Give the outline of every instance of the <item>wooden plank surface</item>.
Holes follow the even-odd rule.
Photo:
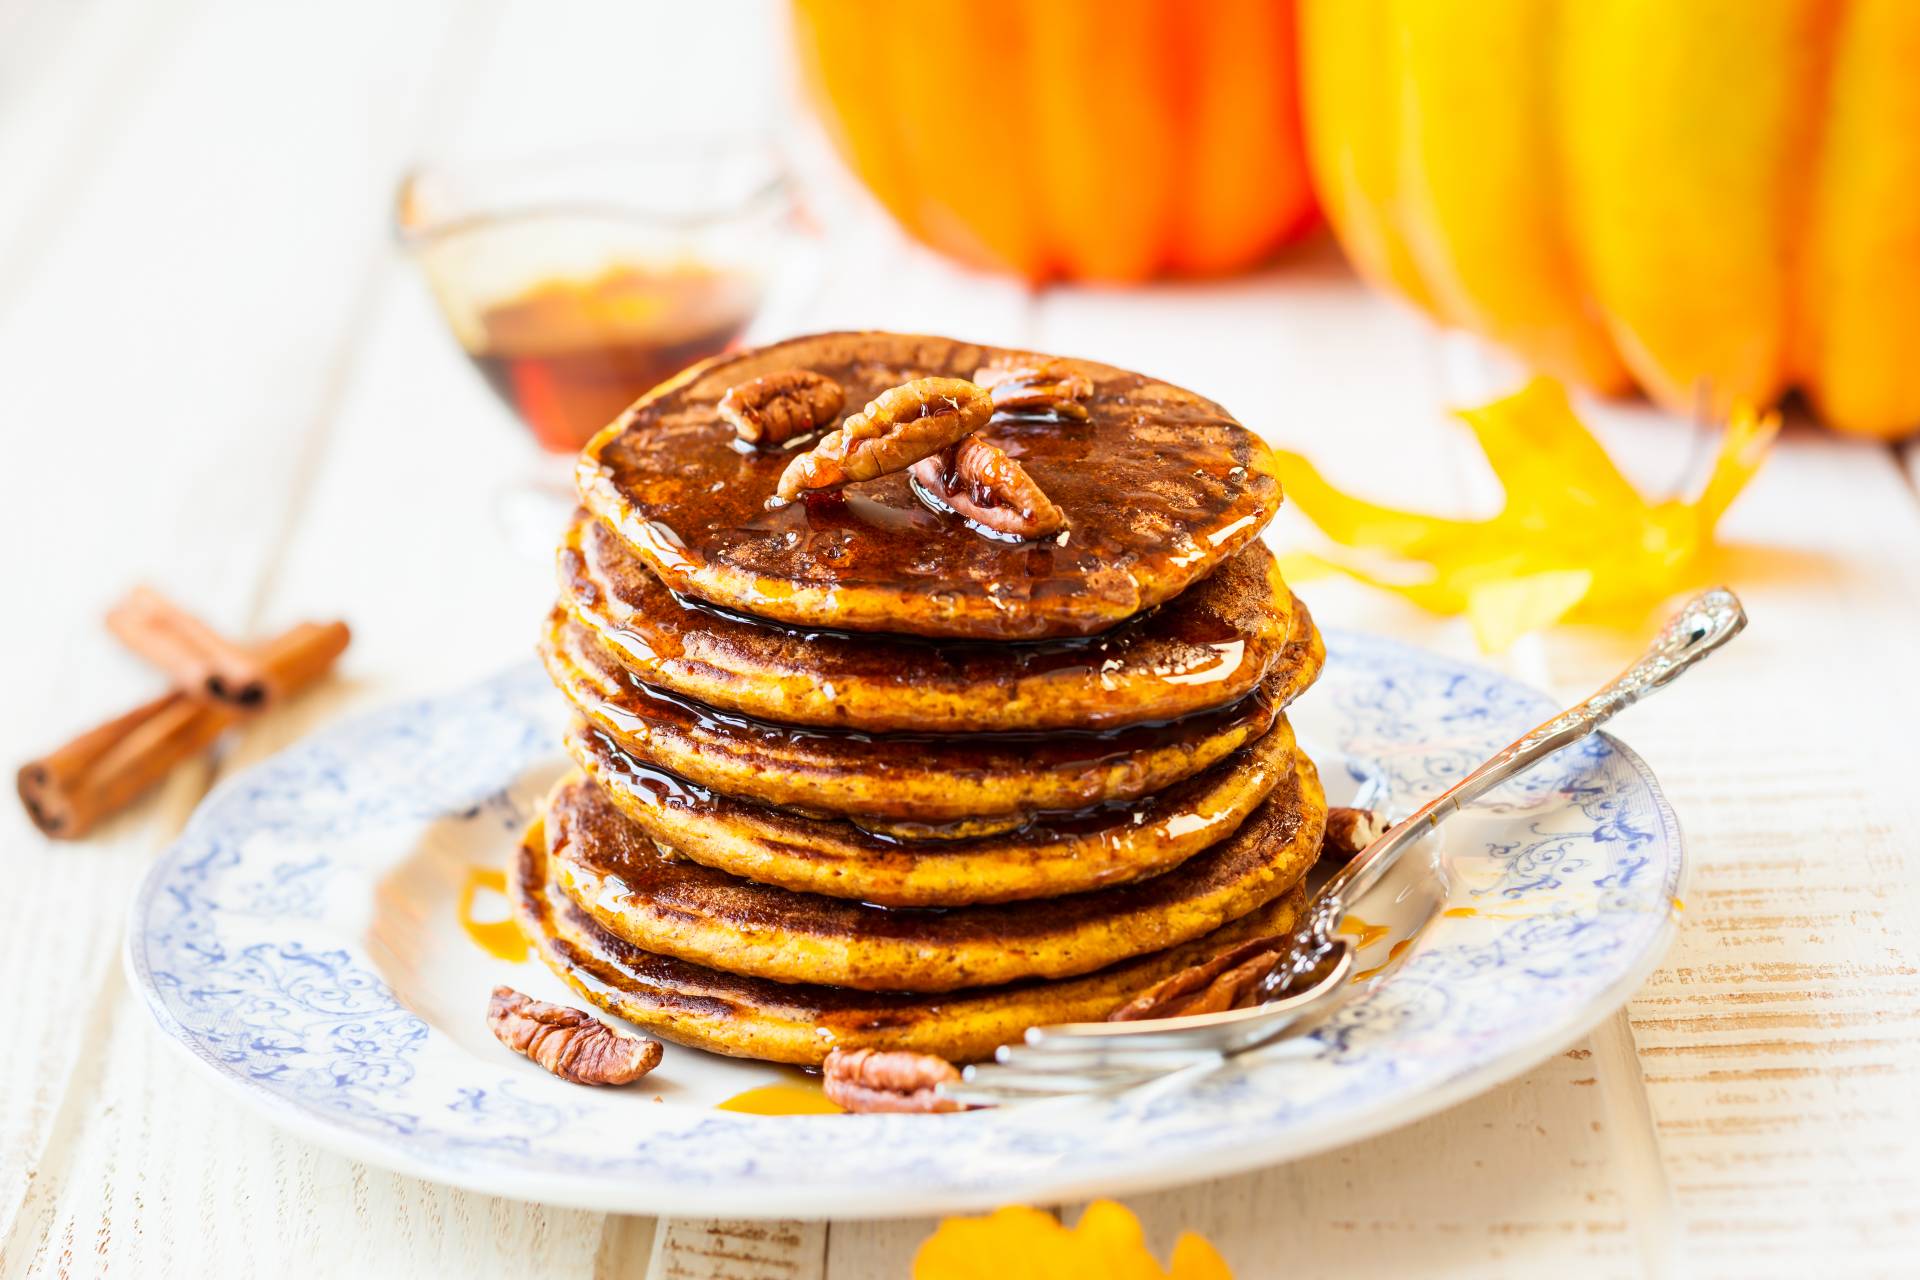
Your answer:
[[[214,4],[43,6],[6,51],[18,67],[59,66],[63,73],[12,80],[0,151],[23,167],[9,172],[0,333],[11,410],[0,495],[11,609],[5,742],[15,762],[138,698],[153,680],[104,641],[97,619],[113,593],[142,578],[181,592],[224,626],[246,623],[299,476],[301,442],[355,338],[346,324],[378,226],[384,149],[367,143],[416,111],[447,28],[446,9],[422,4],[387,22],[379,45],[319,14],[275,17],[256,5]],[[26,984],[32,998],[14,1001],[0,1079],[0,1257],[7,1271],[94,1270],[142,1239],[140,1207],[157,1201],[168,1169],[93,1164],[84,1151],[121,1131],[101,1102],[102,1082],[152,1050],[124,1009],[118,962],[126,896],[157,844],[174,834],[210,777],[196,767],[171,780],[154,801],[78,847],[47,848],[11,805],[4,824],[8,890],[0,970]],[[234,111],[238,102],[299,103],[291,117]],[[267,1231],[265,1220],[241,1216],[215,1225],[226,1232]],[[40,121],[72,130],[53,147],[35,139]],[[18,206],[21,192],[40,192],[45,206]]]
[[[87,845],[49,849],[10,810],[0,836],[10,892],[0,910],[0,972],[29,975],[0,1054],[0,1274],[697,1274],[709,1226],[527,1206],[393,1176],[305,1145],[234,1109],[157,1038],[117,973],[126,892],[210,781],[340,715],[480,676],[522,653],[548,587],[544,560],[478,541],[472,512],[447,520],[444,494],[480,503],[524,474],[529,452],[452,350],[422,289],[385,242],[390,183],[417,155],[755,120],[786,92],[768,6],[572,5],[248,6],[224,0],[99,4],[0,11],[0,353],[14,415],[0,487],[8,597],[33,609],[11,637],[0,737],[18,760],[145,690],[149,678],[99,637],[97,613],[120,586],[149,578],[235,629],[345,611],[359,630],[344,680],[260,726],[217,768],[188,771]],[[1310,1161],[1130,1200],[1162,1254],[1183,1228],[1209,1235],[1241,1275],[1787,1275],[1844,1262],[1853,1275],[1901,1275],[1920,1244],[1916,1024],[1920,1022],[1920,903],[1907,725],[1920,710],[1920,670],[1908,659],[1920,588],[1920,460],[1798,431],[1730,518],[1727,575],[1749,600],[1755,627],[1684,695],[1636,709],[1623,731],[1659,771],[1687,828],[1696,874],[1675,954],[1621,1016],[1514,1082],[1423,1123]],[[1456,345],[1396,304],[1361,291],[1323,246],[1238,283],[1041,295],[944,266],[835,191],[820,285],[781,320],[794,328],[879,325],[1038,345],[1138,366],[1208,391],[1274,440],[1312,452],[1340,482],[1389,500],[1459,511],[1488,503],[1491,483],[1444,407],[1466,394]],[[779,1246],[840,1278],[901,1275],[932,1222],[864,1223],[850,1204],[845,1219],[781,1234]],[[1562,631],[1503,658],[1508,669],[1569,696],[1607,676],[1626,654],[1621,638]],[[1314,583],[1309,595],[1323,623],[1377,628],[1465,656],[1466,630],[1341,583]],[[1688,428],[1643,409],[1604,410],[1602,428],[1639,479],[1669,487],[1697,457]],[[1289,516],[1276,538],[1310,536]]]
[[[1910,775],[1916,755],[1903,740],[1920,704],[1920,673],[1908,657],[1920,594],[1920,507],[1886,449],[1796,432],[1729,520],[1729,538],[1788,550],[1785,556],[1738,555],[1734,573],[1751,603],[1752,633],[1729,651],[1719,681],[1733,693],[1701,706],[1661,699],[1638,714],[1633,740],[1657,746],[1656,762],[1696,854],[1686,922],[1672,956],[1630,1005],[1647,1098],[1677,1210],[1682,1259],[1698,1272],[1780,1274],[1840,1255],[1869,1275],[1909,1270],[1920,1222],[1920,1149],[1902,1136],[1920,1131],[1920,846],[1920,813]],[[1567,645],[1560,670],[1593,670],[1594,658]]]

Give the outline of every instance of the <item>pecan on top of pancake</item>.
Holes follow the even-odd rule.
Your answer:
[[[1021,540],[1051,537],[1067,529],[1067,517],[1014,458],[975,433],[938,454],[917,461],[910,469],[918,496],[937,510],[950,510],[990,536]]]
[[[741,439],[753,444],[777,446],[826,426],[839,416],[846,400],[839,383],[813,371],[796,369],[765,375],[731,387],[717,405],[719,416],[734,426]]]
[[[1281,504],[1276,460],[1268,447],[1212,400],[1141,374],[1091,361],[996,348],[935,337],[881,333],[827,333],[727,355],[689,370],[642,399],[586,448],[577,471],[583,502],[676,592],[742,613],[801,627],[996,641],[1094,635],[1177,595],[1257,537]],[[907,470],[884,471],[850,438],[837,464],[852,482],[821,490],[827,472],[792,477],[785,490],[806,496],[768,510],[796,456],[792,449],[747,444],[718,410],[733,387],[799,369],[838,384],[848,406],[876,402],[898,387],[931,379],[972,389],[920,416],[941,423],[894,464],[906,466],[979,430],[1065,517],[1065,537],[974,537],[948,512],[929,509]],[[973,378],[1002,365],[1038,376],[1009,378],[1000,406]]]
[[[999,357],[974,372],[973,381],[990,392],[996,411],[1029,414],[1043,413],[1077,421],[1086,421],[1090,413],[1083,402],[1093,394],[1094,387],[1090,378],[1056,358],[1009,355]]]
[[[911,380],[881,393],[811,450],[794,458],[782,473],[769,507],[783,506],[805,492],[833,488],[904,470],[920,460],[947,448],[987,423],[994,409],[991,397],[981,388],[965,379],[929,377]]]

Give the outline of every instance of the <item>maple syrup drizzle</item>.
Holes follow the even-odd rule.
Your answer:
[[[739,1113],[768,1116],[844,1114],[844,1110],[827,1098],[819,1081],[807,1076],[795,1081],[781,1081],[748,1089],[717,1104],[715,1109]]]
[[[1141,721],[1107,728],[1000,731],[960,735],[919,732],[874,733],[860,730],[783,724],[709,705],[649,683],[617,664],[582,623],[560,616],[560,636],[572,658],[596,685],[593,708],[626,731],[643,736],[655,722],[685,731],[721,735],[778,745],[815,742],[834,747],[941,748],[957,759],[999,751],[1025,750],[1046,761],[1097,761],[1235,731],[1249,724],[1271,724],[1284,702],[1284,684],[1274,679],[1227,703],[1174,718]]]
[[[1007,831],[1031,834],[1036,841],[1090,835],[1100,837],[1103,848],[1118,849],[1126,844],[1124,827],[1155,826],[1162,839],[1181,838],[1200,828],[1236,825],[1236,813],[1181,809],[1177,803],[1187,783],[1130,801],[1112,801],[1078,810],[1038,811],[1025,815]],[[731,803],[705,787],[635,758],[602,730],[588,726],[583,729],[605,771],[601,783],[618,788],[622,794],[655,810],[710,811]],[[847,823],[881,848],[925,853],[925,845],[900,833],[901,823],[893,831],[870,829],[851,817]],[[918,824],[922,837],[942,839],[956,824]],[[945,851],[964,850],[979,841],[960,838],[936,846]],[[1233,756],[1199,777],[1201,783],[1232,766]],[[1005,839],[1008,832],[992,832],[981,839]]]
[[[765,656],[776,667],[797,662],[792,646],[805,645],[808,661],[858,680],[957,680],[969,674],[978,682],[1045,677],[1094,681],[1111,671],[1125,671],[1133,682],[1226,689],[1228,701],[1274,665],[1285,644],[1246,616],[1246,598],[1262,592],[1271,554],[1259,546],[1228,561],[1216,576],[1171,607],[1155,607],[1100,635],[1013,642],[954,640],[855,632],[762,619],[671,591],[607,525],[581,514],[558,558],[567,597],[604,643],[619,651],[640,673],[658,676],[686,658],[688,635],[698,633],[722,652]],[[1102,728],[1134,718],[1125,708],[1091,707],[1085,727]]]
[[[1441,914],[1443,918],[1458,919],[1475,918],[1493,920],[1518,920],[1530,918],[1526,913],[1507,913],[1484,911],[1472,906],[1459,906],[1446,909]]]
[[[835,378],[853,407],[914,376],[968,376],[997,350],[936,339],[876,334],[794,338],[712,366],[656,395],[582,461],[582,489],[590,506],[647,559],[671,587],[754,616],[796,624],[993,641],[1032,640],[1099,633],[1184,589],[1250,540],[1280,504],[1273,459],[1257,438],[1210,401],[1127,371],[1089,365],[1096,382],[1086,422],[995,420],[992,443],[1016,456],[1072,521],[1070,539],[1007,543],[966,533],[919,502],[904,470],[768,511],[764,505],[788,459],[784,450],[739,449],[737,435],[710,408],[728,384],[794,365]]]
[[[1389,950],[1386,960],[1381,964],[1357,973],[1349,980],[1353,983],[1358,983],[1378,975],[1391,967],[1399,960],[1418,938],[1418,932],[1394,943]]]
[[[1362,949],[1374,945],[1388,937],[1392,931],[1390,927],[1371,923],[1350,913],[1343,918],[1336,932],[1356,938],[1356,949]]]
[[[499,868],[475,867],[469,870],[460,895],[458,913],[462,928],[474,943],[490,954],[509,963],[521,963],[527,959],[529,946],[519,927],[509,915],[495,921],[476,918],[476,901],[482,889],[505,902],[506,874]]]

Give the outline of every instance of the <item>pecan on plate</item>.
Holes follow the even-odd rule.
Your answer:
[[[1218,1012],[1252,1005],[1261,981],[1289,954],[1293,940],[1289,936],[1275,935],[1249,941],[1208,961],[1189,967],[1148,988],[1136,998],[1108,1015],[1108,1021],[1136,1021]]]
[[[996,533],[1019,539],[1036,539],[1054,535],[1066,527],[1066,517],[1019,463],[996,445],[971,434],[946,451],[914,463],[911,473],[922,499],[932,498],[930,505],[942,506]]]
[[[843,390],[833,379],[809,370],[795,369],[770,374],[730,387],[718,403],[718,415],[734,427],[740,439],[762,446],[777,446],[795,437],[813,432],[837,418],[846,402]]]
[[[914,1113],[954,1112],[966,1109],[962,1103],[941,1096],[935,1089],[940,1083],[959,1082],[961,1075],[951,1062],[933,1055],[916,1052],[834,1048],[823,1062],[824,1090],[829,1099],[847,1111],[859,1113],[895,1112]]]
[[[898,471],[948,446],[987,422],[994,408],[986,391],[965,379],[932,377],[917,379],[883,392],[807,452],[794,457],[780,477],[769,507],[781,507],[809,490],[833,488]]]
[[[487,1013],[488,1026],[499,1041],[564,1080],[587,1085],[627,1084],[645,1075],[661,1062],[663,1050],[659,1042],[622,1032],[580,1010],[537,1000],[502,985],[493,990]]]
[[[1343,864],[1349,861],[1392,826],[1382,815],[1372,810],[1338,806],[1328,808],[1321,857],[1331,863]]]
[[[1093,393],[1093,383],[1089,377],[1073,370],[1057,359],[1029,361],[1003,357],[975,371],[974,381],[990,391],[995,409],[1024,413],[1051,413],[1057,417],[1081,421],[1088,420],[1089,413],[1083,401]]]

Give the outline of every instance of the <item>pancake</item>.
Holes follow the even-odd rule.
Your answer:
[[[816,1067],[833,1047],[899,1049],[936,1054],[960,1063],[986,1059],[998,1045],[1015,1041],[1031,1025],[1100,1019],[1154,983],[1254,938],[1297,928],[1305,903],[1300,886],[1207,936],[1083,976],[1056,982],[1032,982],[932,996],[869,993],[810,984],[784,984],[730,975],[637,948],[609,934],[549,883],[545,831],[536,820],[512,865],[509,892],[516,920],[539,958],[586,1001],[659,1037],[708,1052]]]
[[[815,814],[846,815],[914,824],[891,833],[917,833],[926,826],[996,817],[1015,820],[961,828],[955,836],[1018,825],[1020,814],[1074,809],[1137,798],[1191,777],[1268,731],[1284,704],[1313,674],[1299,669],[1278,676],[1234,703],[1176,721],[1099,731],[951,736],[888,735],[777,725],[704,706],[640,683],[589,629],[556,608],[542,650],[549,674],[576,709],[636,759],[726,795]]]
[[[795,450],[811,447],[810,436],[781,449],[744,448],[715,408],[729,387],[797,367],[836,379],[852,412],[889,387],[923,376],[967,377],[996,357],[1047,359],[935,337],[840,332],[799,338],[697,364],[645,396],[585,447],[576,475],[584,504],[619,533],[674,591],[756,616],[807,626],[985,640],[1033,639],[1098,633],[1181,592],[1257,537],[1282,501],[1274,454],[1216,404],[1190,392],[1111,366],[1074,359],[1060,362],[1091,380],[1087,422],[998,415],[982,434],[1014,456],[1068,518],[1068,531],[1050,540],[1016,543],[978,535],[954,515],[933,512],[916,497],[904,471],[768,511],[763,507]]]
[[[1302,661],[1312,629],[1263,543],[1248,546],[1178,597],[1100,636],[1022,643],[933,642],[922,638],[791,628],[728,614],[674,595],[612,529],[584,518],[573,525],[558,555],[562,600],[642,681],[709,705],[776,722],[872,731],[981,732],[1108,727],[1184,716],[1246,695],[1280,664]]]
[[[1271,901],[1300,881],[1319,853],[1325,818],[1324,800],[1312,763],[1296,754],[1293,774],[1228,838],[1161,875],[1138,883],[1039,901],[946,910],[892,909],[756,884],[665,854],[588,779],[576,774],[557,785],[548,802],[546,825],[554,882],[608,931],[638,947],[726,972],[784,982],[810,982],[868,990],[934,992],[1038,978],[1067,978],[1196,938]]]
[[[1231,834],[1292,770],[1295,746],[1291,729],[1283,716],[1269,733],[1189,780],[1134,802],[1067,814],[1029,815],[1011,832],[960,840],[906,841],[879,836],[846,821],[816,819],[733,800],[637,762],[598,730],[579,724],[566,738],[567,749],[613,804],[664,850],[732,875],[781,888],[896,907],[943,907],[1050,897],[1132,882],[1163,872]]]

